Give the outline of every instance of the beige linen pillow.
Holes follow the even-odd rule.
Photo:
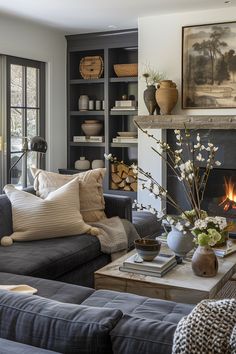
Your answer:
[[[81,234],[86,232],[93,233],[94,228],[84,222],[80,213],[79,192],[78,194],[79,184],[79,178],[77,177],[60,188],[49,194],[44,200],[32,194],[17,189],[12,185],[5,185],[4,190],[12,205],[13,233],[10,237],[4,236],[1,241],[2,245],[10,245],[12,240],[21,241],[26,241],[53,238]]]
[[[53,191],[54,191],[69,181],[73,180],[74,178],[78,177],[80,182],[79,184],[80,206],[80,211],[85,222],[95,222],[107,217],[106,216],[104,211],[105,207],[105,203],[103,195],[103,189],[102,184],[106,169],[102,168],[87,171],[72,175],[65,175],[34,168],[31,168],[31,172],[34,178],[34,187],[37,195],[44,199]]]

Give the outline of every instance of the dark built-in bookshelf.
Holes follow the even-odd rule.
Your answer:
[[[121,100],[123,95],[133,95],[137,101],[138,97],[138,77],[117,77],[114,71],[113,64],[119,64],[138,63],[138,32],[136,28],[131,30],[97,33],[66,36],[67,42],[67,113],[68,120],[67,123],[67,169],[61,171],[70,173],[74,172],[74,162],[84,155],[91,162],[96,159],[104,159],[104,153],[112,153],[119,159],[127,163],[137,162],[137,144],[133,143],[113,143],[111,140],[117,136],[117,132],[128,131],[135,131],[135,127],[133,123],[133,116],[137,115],[137,110],[131,111],[110,111],[115,104],[115,100]],[[95,119],[103,122],[103,130],[104,142],[73,142],[73,137],[83,135],[81,125],[84,120]],[[80,60],[87,56],[98,56],[102,57],[104,65],[104,69],[101,77],[96,79],[83,79],[80,72]],[[87,95],[92,100],[97,100],[104,101],[104,110],[96,111],[79,111],[78,106],[78,100],[81,95]],[[121,194],[125,194],[135,198],[137,193],[110,189],[110,169],[109,162],[105,160],[105,166],[108,172],[104,182],[104,189],[106,193]]]

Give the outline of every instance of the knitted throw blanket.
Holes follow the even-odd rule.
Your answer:
[[[209,300],[204,300],[197,305],[188,316],[182,318],[178,325],[175,333],[172,354],[236,354],[236,299],[226,299],[217,301]]]

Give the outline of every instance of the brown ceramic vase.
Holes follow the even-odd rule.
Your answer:
[[[210,247],[206,246],[198,246],[198,247],[194,253],[192,259],[192,269],[195,275],[203,277],[212,277],[216,276],[218,269],[218,261],[216,256],[214,252]]]
[[[162,115],[167,115],[171,114],[172,109],[174,108],[177,102],[178,98],[178,91],[176,87],[176,84],[170,80],[164,80],[160,82],[160,86],[159,87],[156,91],[156,99],[158,106],[159,104],[160,110]]]

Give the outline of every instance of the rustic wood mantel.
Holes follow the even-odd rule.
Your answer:
[[[142,129],[184,129],[185,127],[191,129],[236,129],[236,115],[184,115],[151,115],[147,116],[135,116],[134,119]]]

